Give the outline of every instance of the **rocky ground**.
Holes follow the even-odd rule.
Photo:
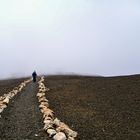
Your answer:
[[[46,95],[50,103],[51,107],[55,112],[57,116],[72,128],[78,132],[78,140],[140,140],[140,75],[135,76],[121,77],[108,78],[100,77],[91,77],[69,76],[54,76],[46,77],[46,85],[52,90]]]
[[[0,96],[2,96],[2,95],[7,93],[11,91],[14,87],[18,85],[22,82],[28,78],[22,78],[20,79],[15,79],[1,80],[0,83]]]
[[[1,116],[0,123],[0,139],[3,140],[31,140],[29,139],[36,140],[47,140],[49,139],[45,132],[42,130],[43,126],[42,119],[42,114],[40,113],[38,101],[36,95],[38,91],[38,87],[37,83],[33,83],[31,82],[23,89],[21,93],[18,93],[10,103],[6,109],[4,111]],[[20,82],[22,81],[20,80],[19,80]],[[16,84],[18,83],[14,84],[17,86]]]
[[[55,116],[59,118],[62,121],[66,123],[69,127],[78,132],[77,140],[134,140],[140,140],[140,74],[135,76],[117,77],[108,78],[102,77],[71,76],[45,76],[45,83],[46,87],[50,88],[50,91],[46,93],[46,97],[49,101],[50,107],[55,113]],[[22,91],[11,100],[8,106],[1,115],[0,122],[0,140],[41,140],[49,140],[47,134],[42,130],[43,126],[42,119],[42,115],[38,107],[39,105],[36,95],[38,90],[38,85],[33,83],[29,83]],[[0,81],[0,96],[12,90],[16,86],[20,84],[24,79],[17,79],[13,80],[8,80]]]

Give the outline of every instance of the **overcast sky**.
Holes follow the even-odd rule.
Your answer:
[[[117,1],[109,0],[0,0],[0,78],[16,76],[30,75],[34,69],[40,74],[43,73],[49,74],[62,73],[67,73],[88,74],[93,75],[95,74],[107,76],[120,75],[133,74],[140,73],[140,0],[115,0]]]

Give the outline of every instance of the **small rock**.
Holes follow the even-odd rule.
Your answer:
[[[55,118],[53,122],[56,126],[59,126],[60,124],[60,120],[57,118]]]
[[[62,132],[60,132],[56,134],[53,138],[55,140],[66,140],[66,135]]]
[[[68,137],[68,140],[74,140],[74,138],[72,137]]]
[[[73,138],[77,137],[78,133],[74,131],[70,130],[69,131],[68,135],[71,137],[75,137]]]
[[[36,134],[34,135],[37,137],[40,135]]]
[[[48,129],[47,132],[49,134],[49,138],[50,137],[54,136],[57,132],[53,129]]]

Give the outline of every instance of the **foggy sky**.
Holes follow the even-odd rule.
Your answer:
[[[0,78],[30,75],[34,69],[40,74],[72,73],[81,74],[87,74],[92,75],[96,74],[106,76],[134,74],[140,73],[140,2],[137,0],[119,0],[115,1],[107,0],[0,0]]]

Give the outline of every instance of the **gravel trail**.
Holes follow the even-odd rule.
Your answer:
[[[34,140],[47,140],[49,139],[47,135],[43,132],[42,127],[43,129],[42,117],[38,107],[37,97],[36,96],[38,88],[38,85],[35,83],[29,83],[23,90],[23,91],[16,96],[10,103],[6,110],[2,113],[2,116],[0,120],[0,140],[23,140],[33,139]]]

